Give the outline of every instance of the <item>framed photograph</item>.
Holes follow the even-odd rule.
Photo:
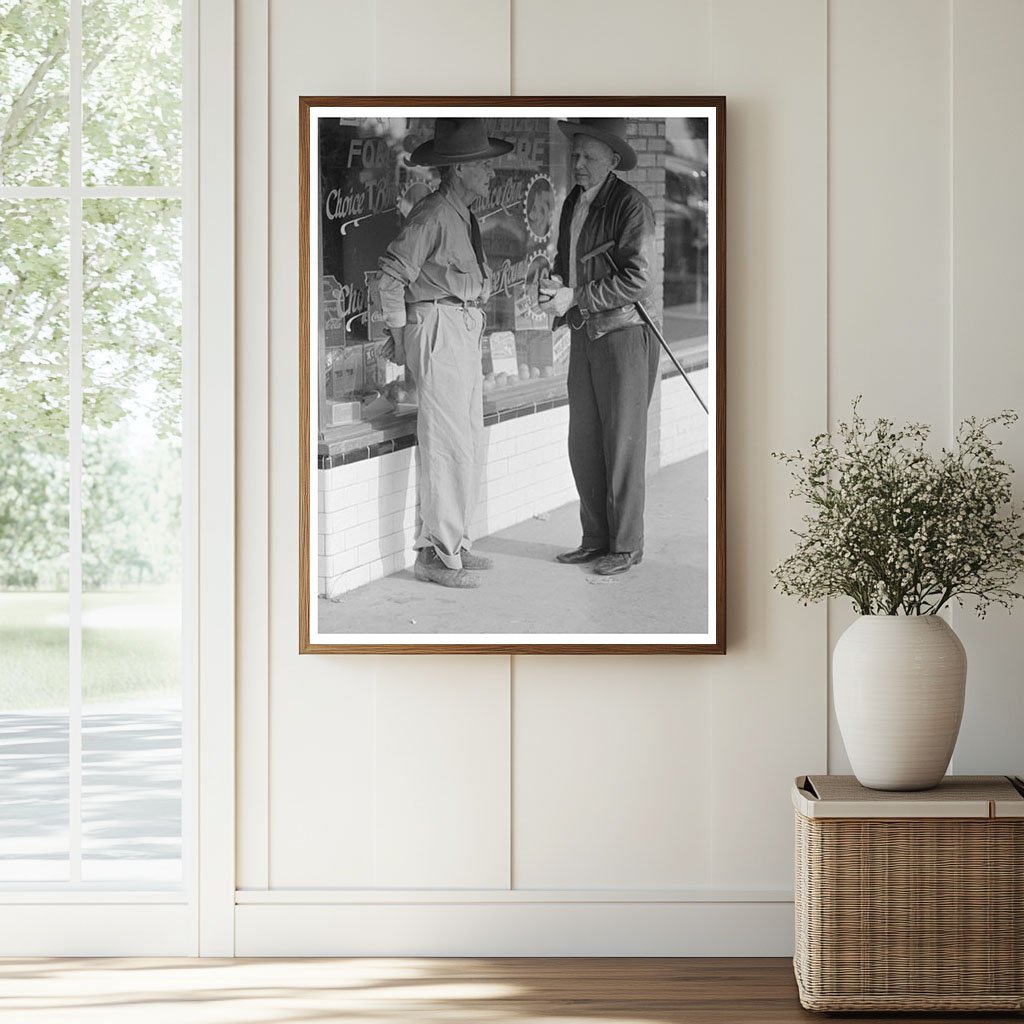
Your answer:
[[[725,100],[721,97],[301,97],[299,104],[299,380],[299,625],[301,653],[725,653]]]

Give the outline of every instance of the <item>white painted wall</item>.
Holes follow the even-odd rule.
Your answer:
[[[845,414],[850,396],[863,391],[866,413],[927,418],[943,436],[962,415],[1021,404],[1024,363],[1016,301],[1024,291],[1024,204],[1018,182],[1024,142],[1013,126],[1024,82],[1014,43],[1024,35],[1024,6],[1015,0],[637,0],[605,22],[589,0],[436,0],[428,5],[410,1],[248,0],[238,4],[238,143],[239,470],[238,901],[235,944],[239,953],[785,954],[791,950],[791,781],[795,775],[845,767],[842,745],[829,721],[827,653],[849,618],[845,607],[807,609],[772,592],[769,570],[787,551],[801,512],[769,451],[795,448]],[[726,94],[728,101],[728,651],[726,657],[353,657],[297,655],[297,104],[301,95],[406,93]],[[965,727],[953,766],[959,771],[1024,772],[1024,749],[1012,722],[1024,720],[1020,623],[995,612],[984,624],[955,617],[972,663]],[[1008,441],[1008,455],[1024,466],[1023,427]]]

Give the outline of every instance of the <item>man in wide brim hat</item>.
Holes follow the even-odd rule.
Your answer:
[[[487,136],[482,118],[437,118],[433,137],[413,150],[410,163],[441,168],[439,188],[421,199],[411,210],[399,234],[380,260],[380,298],[384,322],[391,336],[383,354],[397,363],[404,364],[418,391],[417,438],[419,453],[419,526],[414,544],[417,554],[413,572],[418,579],[460,589],[478,586],[477,570],[491,568],[490,560],[472,551],[469,530],[475,512],[485,456],[480,347],[485,318],[481,307],[490,295],[490,272],[484,255],[480,225],[469,207],[489,197],[493,158],[511,151],[512,143]]]
[[[571,165],[576,185],[562,204],[554,276],[540,286],[544,304],[572,328],[567,386],[569,410],[568,456],[580,498],[581,540],[579,546],[556,557],[565,564],[594,563],[595,574],[612,576],[626,572],[643,560],[647,412],[658,374],[660,350],[656,335],[640,314],[636,304],[651,298],[654,284],[655,222],[651,204],[641,192],[613,172],[634,169],[638,157],[627,140],[627,123],[625,118],[582,118],[578,121],[560,120],[557,127],[572,141]]]
[[[637,155],[626,139],[626,118],[611,117],[583,119],[579,121],[558,121],[558,128],[572,141],[576,135],[584,135],[598,140],[611,148],[620,159],[615,169],[625,172],[634,169],[637,164]]]
[[[430,166],[439,167],[491,159],[512,151],[513,144],[504,140],[487,136],[482,119],[476,118],[437,118],[435,125],[435,136],[413,149],[408,162],[414,166]]]

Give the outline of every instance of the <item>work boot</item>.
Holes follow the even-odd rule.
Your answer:
[[[617,575],[628,571],[632,566],[641,563],[643,556],[643,550],[629,552],[613,552],[605,555],[596,562],[594,568],[595,574],[606,576]]]
[[[434,548],[426,548],[420,550],[414,565],[414,576],[420,580],[434,582],[445,587],[461,589],[467,589],[479,586],[479,579],[471,575],[463,569],[450,569],[438,558]]]
[[[462,548],[460,553],[463,568],[469,570],[487,570],[493,568],[493,562],[490,558],[476,554],[465,548]]]

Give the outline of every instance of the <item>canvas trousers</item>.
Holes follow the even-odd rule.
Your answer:
[[[481,344],[485,314],[479,309],[431,303],[418,303],[409,307],[404,337],[407,367],[418,392],[417,438],[419,453],[419,487],[420,521],[414,546],[417,550],[432,547],[448,568],[462,568],[460,550],[471,548],[470,526],[476,509],[485,456],[482,393]]]
[[[568,377],[569,424],[568,445],[569,459],[580,500],[582,546],[620,552],[642,551],[644,537],[645,473],[648,409],[658,377],[660,350],[655,334],[645,323],[618,329],[591,341],[585,329],[572,331]]]

